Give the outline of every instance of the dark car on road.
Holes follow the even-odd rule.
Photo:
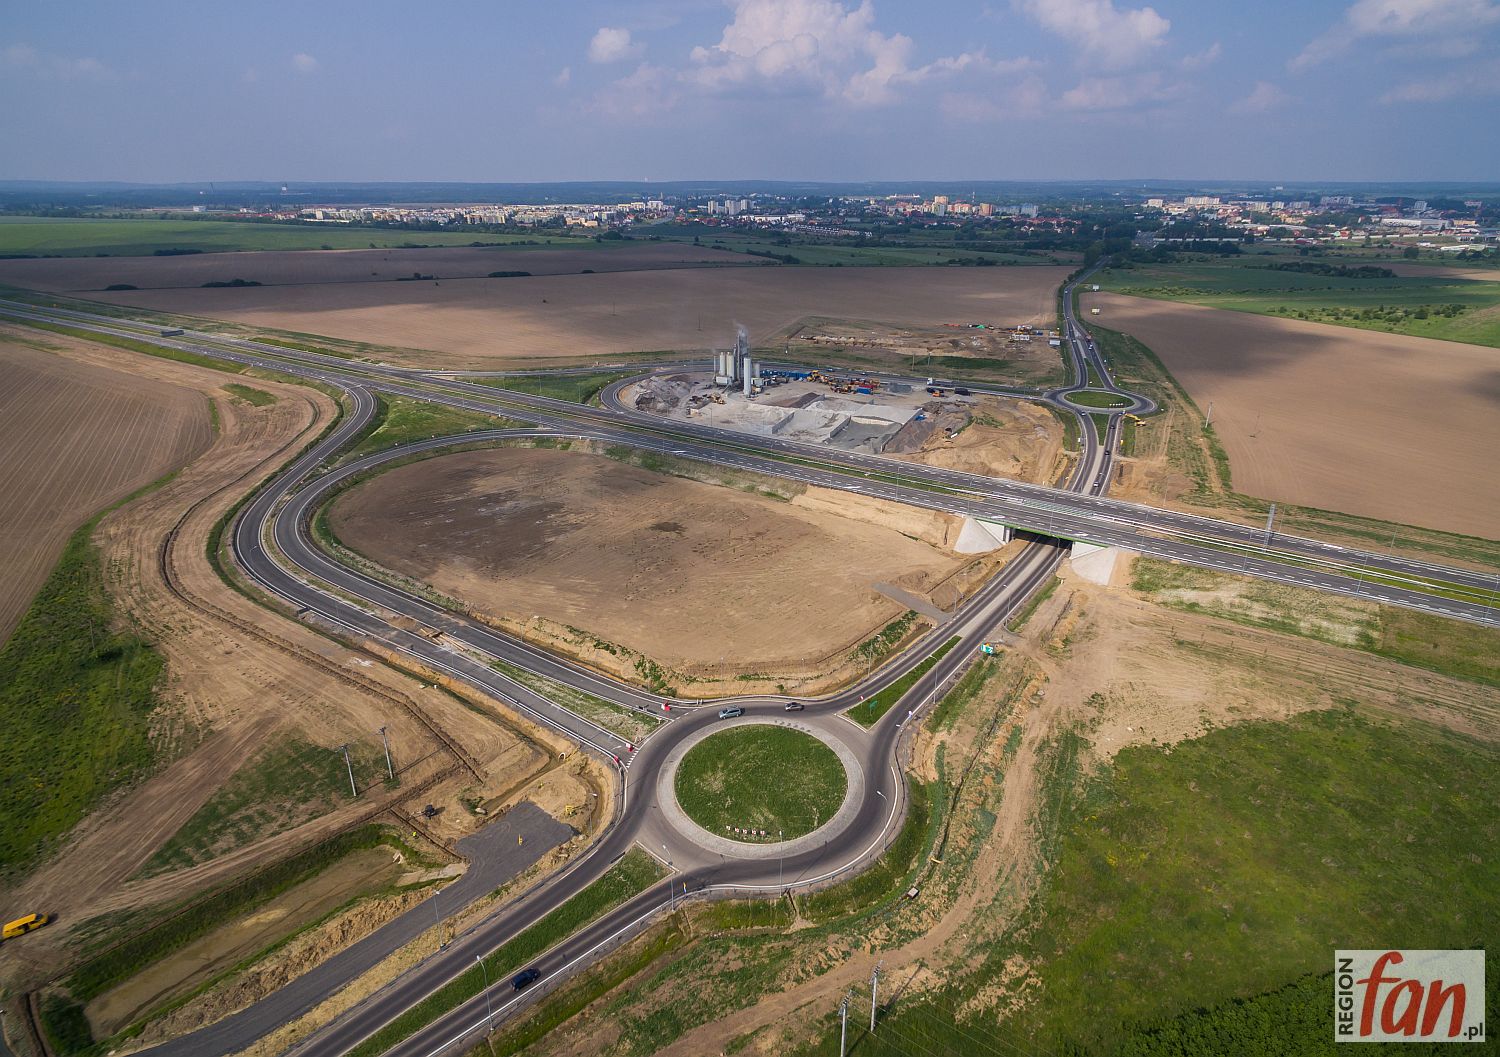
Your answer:
[[[540,970],[534,966],[521,971],[512,978],[511,983],[513,990],[520,991],[537,981],[542,975]]]
[[[805,708],[805,704],[798,702],[789,702],[784,707],[784,711],[791,712],[803,711]]]
[[[720,719],[725,719],[738,717],[745,715],[745,710],[740,707],[727,707],[719,711],[718,715]]]

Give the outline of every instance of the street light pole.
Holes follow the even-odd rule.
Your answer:
[[[482,956],[476,955],[476,961],[481,967],[484,979],[485,992],[487,1011],[487,1031],[493,1031],[493,1013],[492,1002],[487,972],[487,967],[484,962]]]
[[[382,738],[388,770],[388,776],[393,782],[394,774],[392,760],[386,726],[382,726],[378,732]]]
[[[352,771],[352,764],[350,760],[349,749],[349,745],[345,743],[334,750],[342,753],[345,761],[351,788],[351,795],[357,798],[358,792]]]

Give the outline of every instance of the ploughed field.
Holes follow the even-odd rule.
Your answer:
[[[764,265],[764,260],[721,250],[671,243],[580,243],[573,247],[449,247],[271,251],[184,254],[160,257],[88,257],[0,261],[0,282],[53,292],[85,295],[121,283],[143,289],[199,289],[207,282],[227,282],[237,278],[269,286],[347,283],[414,282],[413,275],[427,276],[429,282],[460,278],[484,278],[497,271],[528,272],[533,275],[580,274],[585,268],[598,272],[725,265],[742,266]]]
[[[0,262],[0,282],[67,292],[99,300],[410,350],[402,359],[414,365],[479,369],[503,366],[519,359],[576,359],[629,353],[728,346],[741,323],[757,342],[788,331],[805,317],[816,316],[929,326],[962,321],[1008,324],[1051,322],[1055,295],[1065,267],[801,269],[755,263],[749,258],[672,244],[616,250],[403,250],[338,253],[206,255],[190,257]],[[229,282],[238,278],[267,285],[203,289],[201,282]],[[489,271],[532,271],[527,277],[487,278]],[[100,292],[112,283],[128,283],[138,290]]]
[[[57,559],[69,535],[97,511],[190,460],[209,446],[212,436],[208,405],[200,394],[181,387],[63,358],[54,352],[75,343],[71,339],[8,327],[0,327],[0,494],[0,573],[0,644],[8,637]]]
[[[1229,457],[1236,491],[1266,499],[1494,539],[1500,538],[1499,476],[1490,442],[1500,430],[1500,352],[1478,345],[1345,328],[1124,295],[1084,293],[1084,319],[1130,334],[1151,348],[1204,411],[1213,404],[1212,424]]]
[[[483,613],[526,624],[535,620],[578,629],[678,670],[702,673],[776,673],[854,646],[906,610],[871,586],[884,581],[918,593],[960,565],[956,556],[891,527],[835,513],[835,501],[780,500],[633,467],[596,454],[503,448],[446,455],[392,469],[346,491],[330,506],[329,525],[341,542],[388,569],[426,583]]]

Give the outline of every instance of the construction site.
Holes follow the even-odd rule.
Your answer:
[[[743,330],[731,349],[716,352],[709,372],[678,371],[649,376],[620,391],[621,401],[636,410],[766,437],[823,444],[843,450],[886,455],[913,455],[955,438],[978,420],[992,420],[983,412],[998,399],[961,386],[899,382],[847,369],[817,369],[774,367],[754,357]],[[1044,412],[1035,429],[1035,440],[1043,441],[1047,432]]]

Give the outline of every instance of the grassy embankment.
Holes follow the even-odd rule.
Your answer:
[[[486,958],[484,967],[475,965],[414,1006],[350,1051],[349,1057],[375,1057],[483,990],[485,979],[498,984],[527,965],[532,960],[617,905],[651,886],[666,874],[656,861],[638,849],[632,849],[604,875],[525,931],[512,938]]]
[[[491,667],[544,697],[609,731],[637,743],[661,722],[657,716],[616,705],[596,696],[501,661],[491,661]]]
[[[1053,781],[1047,794],[1058,820],[1055,865],[1025,920],[970,967],[950,972],[921,992],[887,1007],[877,1035],[850,1038],[866,1054],[1038,1052],[1129,1054],[1333,1052],[1326,987],[1300,983],[1329,968],[1333,946],[1380,946],[1398,921],[1404,945],[1442,948],[1476,945],[1500,929],[1500,817],[1492,810],[1500,791],[1500,751],[1419,723],[1374,723],[1349,710],[1222,729],[1166,750],[1143,746],[1122,751],[1108,770],[1088,782]],[[1287,1050],[1231,1031],[1275,1019],[1285,1021],[1269,1036],[1294,1042]],[[1012,1000],[997,1024],[993,1004],[983,1000],[1002,979]],[[837,1022],[807,1053],[833,1053],[837,1046]],[[1172,1039],[1218,1040],[1205,1049],[1173,1049]]]
[[[1134,562],[1132,587],[1162,605],[1359,649],[1416,667],[1500,687],[1500,630],[1477,626],[1401,607],[1365,603],[1334,596],[1313,589],[1276,583],[1143,557]]]
[[[350,800],[349,780],[342,756],[328,748],[292,738],[267,746],[241,768],[146,862],[141,875],[150,876],[196,865],[263,838],[288,830]],[[361,788],[387,780],[383,753],[378,742],[351,745],[351,763]]]
[[[457,232],[401,231],[390,229],[209,220],[50,218],[13,216],[0,218],[0,257],[33,256],[149,256],[162,251],[222,252],[239,251],[346,249],[460,246],[530,243],[529,237]],[[597,246],[592,240],[554,238],[554,244],[580,248]]]
[[[71,1055],[96,1053],[107,1045],[112,1047],[140,1030],[140,1023],[107,1040],[92,1041],[82,1009],[84,1004],[235,918],[248,914],[356,851],[388,844],[416,862],[427,861],[380,825],[369,824],[345,832],[186,904],[159,909],[150,922],[126,932],[124,939],[83,961],[63,981],[64,991],[51,991],[43,1004],[43,1027],[56,1041],[73,1040],[69,1046],[58,1045],[58,1052]],[[242,962],[241,967],[264,956],[263,951]],[[238,970],[239,965],[218,978]]]
[[[1191,488],[1182,498],[1194,506],[1263,524],[1269,510],[1269,502],[1234,491],[1228,457],[1196,404],[1149,348],[1130,336],[1091,323],[1089,327],[1120,386],[1149,395],[1163,407],[1175,409],[1176,415],[1155,415],[1133,423],[1127,416],[1125,423],[1132,451],[1143,456],[1156,451],[1164,452],[1167,466],[1190,481]],[[1381,551],[1393,549],[1492,568],[1500,568],[1500,542],[1314,508],[1284,504],[1277,506],[1278,531]]]
[[[958,637],[950,639],[905,675],[876,694],[843,713],[865,728],[871,727],[914,686],[916,682],[958,643]]]
[[[833,818],[847,792],[847,776],[837,755],[818,738],[790,727],[755,724],[734,727],[712,735],[688,751],[677,769],[674,794],[684,813],[713,834],[729,837],[729,827],[750,828],[769,832],[756,843],[800,837]]]
[[[591,374],[567,375],[541,375],[525,377],[476,378],[472,380],[500,388],[556,399],[586,404],[592,402],[604,388],[612,383],[639,373],[635,372],[603,372]]]
[[[346,461],[418,440],[475,432],[515,428],[518,423],[500,416],[464,410],[404,396],[381,395],[377,412],[365,434],[343,453],[340,461]]]
[[[1376,276],[1347,274],[1356,269],[1381,265],[1288,256],[1243,255],[1235,257],[1186,260],[1171,264],[1134,264],[1110,268],[1099,275],[1100,286],[1112,291],[1227,309],[1353,327],[1500,347],[1500,282],[1459,278],[1437,272],[1419,276]],[[1271,265],[1325,269],[1333,274],[1280,269]]]
[[[226,383],[223,388],[238,398],[247,402],[254,406],[266,406],[276,403],[276,397],[272,394],[260,389],[238,383]]]

